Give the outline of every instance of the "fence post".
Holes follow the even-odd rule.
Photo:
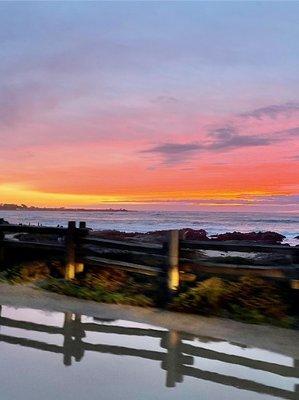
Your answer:
[[[75,273],[80,273],[84,271],[84,263],[80,263],[76,262],[75,265]]]
[[[163,243],[163,248],[165,252],[166,256],[166,261],[165,266],[162,270],[160,277],[158,298],[157,301],[157,305],[162,307],[166,306],[179,287],[179,230],[171,230],[168,234],[168,241]]]
[[[76,266],[75,263],[75,238],[76,222],[74,221],[69,221],[68,224],[68,228],[66,236],[66,260],[65,275],[65,279],[68,280],[74,279],[75,275],[75,270]]]
[[[179,230],[172,230],[169,232],[168,243],[168,249],[167,272],[167,284],[168,290],[171,294],[175,293],[178,289],[179,285]]]
[[[76,262],[75,265],[75,274],[80,273],[84,271],[84,263],[80,263]],[[79,224],[79,229],[86,229],[86,222],[84,221],[80,221]]]

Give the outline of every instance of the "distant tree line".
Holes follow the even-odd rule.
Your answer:
[[[68,211],[89,211],[116,212],[127,212],[128,210],[122,208],[118,209],[111,209],[113,208],[103,209],[74,208],[56,207],[44,207],[28,206],[24,204],[18,205],[19,204],[7,203],[0,203],[0,210],[15,211]]]

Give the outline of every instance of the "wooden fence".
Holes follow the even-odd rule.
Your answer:
[[[32,339],[7,335],[1,328],[0,342],[62,355],[64,366],[70,366],[73,358],[77,363],[81,361],[87,352],[94,352],[119,356],[136,357],[159,362],[162,369],[166,372],[165,386],[170,387],[175,387],[177,383],[183,382],[184,377],[190,377],[256,393],[265,394],[281,398],[293,400],[298,399],[298,385],[294,384],[294,390],[286,389],[284,382],[285,378],[294,378],[294,383],[299,377],[299,367],[298,360],[293,359],[293,365],[283,365],[278,362],[261,361],[246,357],[246,353],[241,355],[225,353],[200,345],[202,342],[207,343],[217,342],[217,339],[205,338],[200,338],[196,345],[191,343],[195,338],[191,335],[182,333],[174,330],[150,329],[121,326],[110,321],[98,319],[98,323],[94,322],[83,322],[80,315],[68,312],[64,314],[64,326],[55,326],[13,319],[2,316],[0,306],[0,327],[16,328],[22,330],[34,332],[41,332],[51,335],[63,335],[63,345],[52,344]],[[140,336],[160,339],[160,345],[161,351],[107,344],[96,343],[89,343],[85,340],[87,332],[97,332],[103,334],[111,334],[125,336]],[[197,357],[204,365],[206,360],[217,363],[221,362],[224,366],[219,373],[219,368],[214,371],[194,367]],[[264,372],[272,374],[274,386],[254,380],[260,375],[262,379]],[[248,368],[246,378],[237,376],[234,372],[243,367]],[[281,381],[283,388],[278,387]],[[254,373],[252,379],[250,370]],[[239,346],[235,342],[233,346]]]
[[[4,259],[6,249],[25,249],[38,250],[44,252],[54,252],[64,254],[65,264],[65,278],[72,280],[76,274],[83,271],[85,265],[93,265],[101,267],[111,267],[148,275],[159,276],[162,290],[169,296],[177,290],[181,279],[184,279],[186,270],[208,274],[236,276],[251,274],[261,277],[288,281],[293,289],[299,289],[299,246],[231,243],[211,240],[207,241],[180,240],[178,230],[169,231],[167,240],[163,244],[138,242],[129,240],[112,240],[93,236],[90,230],[86,228],[86,222],[80,222],[77,228],[75,221],[70,221],[67,228],[59,227],[50,227],[23,225],[0,225],[0,266]],[[224,252],[281,254],[285,256],[286,264],[272,265],[262,265],[238,263],[230,263],[210,261],[206,258],[200,258],[199,251],[212,250]],[[17,233],[28,233],[34,235],[55,235],[61,239],[51,243],[40,241],[26,240],[18,241],[6,236]],[[103,248],[118,252],[120,259],[115,259],[103,257]],[[135,261],[123,261],[122,253],[126,258],[133,257]]]

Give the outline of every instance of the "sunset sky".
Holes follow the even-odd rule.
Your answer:
[[[158,2],[0,2],[0,161],[0,203],[24,203],[28,205],[103,207],[121,207],[142,209],[250,211],[299,211],[299,2]]]

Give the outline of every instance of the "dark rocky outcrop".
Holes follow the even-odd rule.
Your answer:
[[[139,233],[133,232],[127,232],[115,230],[101,230],[99,231],[92,231],[91,234],[94,237],[109,239],[113,240],[117,240],[130,239],[143,234]]]
[[[133,240],[147,242],[164,242],[167,238],[167,234],[170,230],[159,230],[145,233],[135,232],[125,232],[114,230],[105,230],[101,231],[93,231],[91,236],[108,239],[117,240]],[[180,230],[180,238],[187,240],[209,240],[208,236],[206,231],[202,229],[196,230],[189,228],[184,228]]]
[[[270,244],[281,244],[285,236],[278,233],[269,231],[265,232],[255,232],[243,233],[234,231],[236,232],[229,232],[222,234],[213,235],[211,240],[224,241],[243,241],[259,243]]]
[[[180,230],[180,239],[204,241],[210,240],[225,241],[233,241],[237,242],[241,241],[245,241],[249,243],[280,244],[286,237],[278,233],[269,231],[267,232],[254,232],[242,233],[236,231],[213,235],[210,239],[204,229],[195,230],[191,228],[184,228]],[[101,231],[94,231],[91,235],[98,237],[117,240],[133,240],[147,242],[161,242],[166,241],[168,230],[162,230],[144,233],[134,232],[123,232],[115,230],[105,230]]]
[[[0,218],[0,225],[4,225],[2,224],[6,225],[10,223],[3,218]]]
[[[185,240],[191,240],[204,241],[209,240],[208,236],[206,231],[202,229],[196,230],[189,228],[185,228],[180,230],[180,237]]]

